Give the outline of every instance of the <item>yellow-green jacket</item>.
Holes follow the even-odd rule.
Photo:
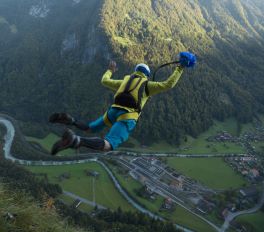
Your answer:
[[[147,84],[148,94],[146,94],[144,90],[144,92],[141,101],[141,108],[142,110],[144,106],[149,98],[150,97],[157,94],[168,90],[174,87],[180,78],[183,72],[183,68],[181,67],[177,67],[171,76],[166,80],[161,82],[150,81],[149,80]],[[101,81],[102,85],[116,92],[119,88],[122,83],[123,80],[115,80],[111,79],[112,75],[112,71],[111,70],[107,70],[103,76]],[[124,109],[128,111],[128,113],[124,114],[119,117],[117,121],[131,119],[137,120],[139,117],[140,113],[136,112],[136,110],[134,109],[114,104],[111,106]],[[142,78],[147,80],[146,76],[140,72],[136,72],[135,74],[141,76]],[[107,117],[105,117],[105,121],[109,126],[109,122],[107,121]],[[124,77],[124,79],[128,78],[131,76],[129,75]]]

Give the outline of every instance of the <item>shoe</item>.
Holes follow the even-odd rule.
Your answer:
[[[70,115],[66,113],[55,113],[51,115],[50,114],[49,121],[51,123],[59,123],[67,125],[72,125],[75,121],[75,119]]]
[[[57,141],[53,146],[51,151],[51,155],[55,155],[59,152],[66,149],[71,148],[77,148],[79,144],[78,138],[72,130],[68,129],[64,132],[64,133],[61,140]]]

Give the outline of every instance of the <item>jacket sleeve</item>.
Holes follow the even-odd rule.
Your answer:
[[[158,82],[149,81],[147,87],[149,92],[149,96],[151,96],[168,90],[174,87],[180,78],[183,72],[183,68],[181,67],[177,67],[173,73],[166,81]]]
[[[111,70],[107,70],[104,74],[101,81],[102,85],[112,90],[117,91],[120,86],[122,82],[122,80],[115,80],[111,79],[112,75],[112,71]]]

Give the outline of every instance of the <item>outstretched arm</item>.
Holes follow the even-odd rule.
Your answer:
[[[115,91],[119,88],[122,82],[122,80],[115,80],[111,79],[113,73],[117,70],[116,66],[116,62],[112,61],[110,61],[109,67],[108,69],[103,76],[101,81],[102,85]]]
[[[149,81],[147,87],[148,87],[149,95],[150,96],[166,91],[174,87],[177,83],[181,76],[183,72],[183,68],[182,66],[178,66],[173,73],[166,81],[158,82]]]

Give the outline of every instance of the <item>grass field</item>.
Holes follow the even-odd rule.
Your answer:
[[[160,152],[175,153],[178,151],[178,147],[170,145],[164,141],[161,141],[157,143],[154,143],[149,146],[141,146],[140,144],[135,138],[131,137],[130,137],[128,141],[119,148],[118,149],[118,150],[122,150],[138,152],[149,152],[151,153],[156,152]],[[130,144],[131,147],[126,146],[126,144]]]
[[[252,128],[252,123],[241,125],[241,131],[239,132],[237,122],[234,118],[230,118],[223,122],[215,121],[213,126],[211,127],[205,132],[201,134],[195,139],[190,136],[187,136],[187,141],[183,142],[180,146],[174,146],[169,144],[165,141],[161,141],[157,143],[154,143],[150,146],[142,147],[136,139],[132,137],[129,138],[128,142],[119,148],[121,150],[129,150],[139,152],[163,152],[172,153],[195,154],[220,154],[241,153],[245,152],[244,148],[238,144],[226,142],[227,143],[209,142],[205,140],[210,136],[215,135],[220,131],[226,131],[234,135],[238,135],[239,133]],[[27,140],[30,141],[36,142],[42,146],[45,150],[50,151],[52,144],[60,138],[54,134],[50,134],[42,139],[31,137],[27,137]],[[67,155],[72,154],[75,152],[72,150],[67,150],[60,153],[63,155]]]
[[[256,151],[261,153],[264,154],[264,142],[253,142],[252,145],[255,149]]]
[[[242,185],[246,183],[242,177],[238,174],[237,174],[226,164],[222,158],[186,158],[168,157],[167,160],[167,164],[171,167],[184,174],[185,175],[197,180],[209,187],[216,189],[221,189],[238,188],[242,186]]]
[[[128,143],[132,147],[121,147],[121,150],[130,150],[142,152],[163,152],[171,153],[194,154],[227,154],[234,153],[236,154],[245,152],[244,148],[238,144],[228,142],[224,143],[214,142],[208,142],[206,139],[211,136],[217,134],[221,131],[226,131],[234,136],[238,136],[242,131],[250,130],[249,129],[253,128],[252,123],[241,125],[241,130],[239,130],[237,122],[234,118],[230,118],[223,122],[214,121],[214,123],[206,132],[202,133],[196,138],[192,138],[191,136],[187,136],[187,141],[183,141],[180,146],[174,146],[169,144],[164,141],[160,141],[159,143],[155,143],[150,146],[146,147],[140,146],[139,142],[133,138],[129,139]]]
[[[213,125],[205,132],[201,134],[195,139],[189,136],[187,137],[187,141],[182,143],[180,147],[180,153],[187,154],[214,154],[239,153],[243,153],[245,152],[244,148],[237,144],[228,142],[223,143],[221,142],[208,142],[206,139],[210,136],[215,135],[222,131],[226,131],[234,136],[238,136],[239,133],[238,128],[237,122],[234,118],[230,118],[223,122],[215,121]],[[243,128],[244,124],[242,127]]]
[[[69,191],[89,200],[93,201],[93,185],[94,187],[95,195],[95,200],[97,203],[112,209],[116,209],[120,206],[124,210],[136,210],[131,206],[127,202],[117,190],[106,172],[99,164],[95,163],[88,163],[86,164],[66,165],[53,167],[53,166],[44,167],[40,166],[28,167],[32,172],[39,173],[47,173],[49,180],[53,183],[58,183],[64,190]],[[100,176],[96,179],[85,174],[83,170],[91,170],[100,173]],[[64,173],[70,173],[71,177],[60,182],[57,177]],[[93,184],[94,180],[94,185]]]
[[[257,232],[263,232],[264,230],[264,213],[259,211],[259,212],[253,214],[243,215],[237,218],[236,221],[242,223],[248,223],[255,229],[252,231]]]
[[[44,138],[40,139],[41,138],[30,137],[28,136],[26,137],[27,141],[31,142],[35,142],[42,146],[42,148],[43,148],[48,152],[50,151],[52,146],[56,141],[60,139],[58,136],[52,133],[51,133]],[[66,150],[58,153],[60,154],[58,155],[71,155],[75,153],[75,151],[71,149]]]
[[[123,188],[125,188],[128,193],[132,196],[142,205],[149,210],[165,218],[174,223],[180,224],[191,229],[195,231],[212,232],[214,231],[214,229],[206,223],[186,210],[180,206],[177,205],[175,210],[173,213],[165,212],[159,212],[160,207],[164,199],[162,197],[158,196],[156,200],[152,202],[146,199],[139,197],[135,192],[135,190],[141,187],[142,187],[142,185],[129,176],[127,177],[124,176],[119,174],[118,173],[112,165],[111,167],[112,171],[116,174],[115,175],[121,184]]]

